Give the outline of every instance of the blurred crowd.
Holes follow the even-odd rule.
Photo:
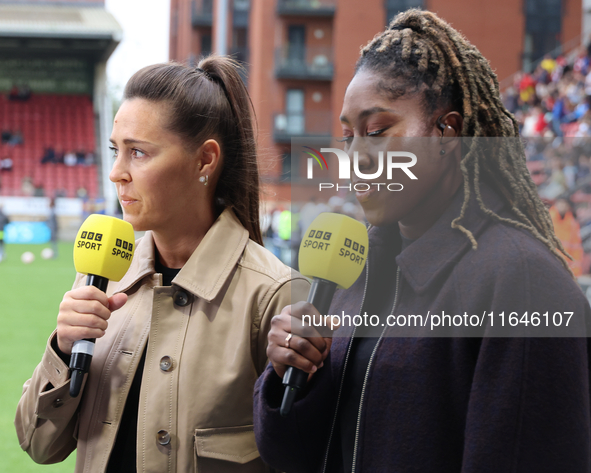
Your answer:
[[[512,86],[503,92],[504,105],[517,119],[526,149],[527,166],[542,198],[548,205],[557,235],[573,258],[571,268],[576,276],[589,273],[591,265],[591,68],[591,41],[587,47],[581,47],[571,55],[545,56],[532,73],[523,72],[515,75]]]
[[[51,163],[64,164],[67,166],[86,165],[88,166],[96,163],[94,153],[89,151],[87,152],[81,148],[77,152],[71,151],[65,152],[58,150],[57,152],[52,146],[46,148],[44,154],[41,158],[41,164]]]

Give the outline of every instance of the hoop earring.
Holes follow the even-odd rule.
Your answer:
[[[199,182],[203,183],[206,187],[208,183],[208,175],[204,175],[206,176],[202,176],[199,178]]]

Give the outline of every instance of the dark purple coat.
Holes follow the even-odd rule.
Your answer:
[[[479,247],[474,251],[465,235],[449,225],[459,213],[463,196],[461,191],[434,226],[395,258],[401,274],[396,314],[461,313],[475,314],[508,312],[574,312],[569,331],[560,332],[560,337],[524,337],[523,327],[502,333],[510,337],[432,337],[427,328],[401,339],[395,328],[388,328],[379,345],[369,373],[361,416],[356,472],[489,473],[591,472],[590,430],[589,349],[587,335],[591,311],[583,293],[555,256],[528,232],[486,217],[473,198],[462,223],[473,232]],[[254,417],[257,444],[263,460],[287,473],[323,471],[350,337],[336,338],[327,359],[287,418],[281,418],[278,407],[283,390],[280,379],[269,365],[255,386]],[[365,282],[364,273],[350,289],[337,292],[330,313],[359,314]],[[369,267],[391,239],[380,227],[370,230]],[[483,198],[488,207],[503,216],[510,217],[497,194],[483,186]],[[501,334],[487,327],[485,335]]]

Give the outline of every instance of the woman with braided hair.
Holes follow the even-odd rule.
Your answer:
[[[497,79],[485,57],[456,30],[432,13],[412,9],[400,14],[363,49],[345,96],[340,120],[348,156],[357,152],[359,174],[370,176],[380,169],[378,153],[371,153],[370,138],[410,143],[419,149],[412,179],[401,172],[393,177],[404,189],[400,192],[382,192],[377,185],[356,193],[369,223],[369,249],[364,273],[350,289],[336,291],[329,314],[376,314],[382,323],[376,328],[340,326],[333,339],[311,327],[297,334],[293,324],[305,314],[319,314],[314,307],[304,302],[287,307],[271,321],[267,352],[271,362],[255,386],[255,432],[262,459],[284,472],[528,472],[591,472],[590,428],[589,353],[585,329],[591,310],[566,263],[566,253],[554,233],[552,223],[527,170],[516,121],[501,103]],[[450,316],[463,321],[483,317],[478,333],[457,325],[439,333],[420,326],[415,331],[390,325],[390,313],[396,321],[401,314]],[[283,392],[281,378],[289,364],[311,375],[286,418],[278,412]],[[525,329],[531,314],[572,314],[569,331]],[[501,329],[501,315],[518,314],[524,325]],[[365,180],[353,177],[352,184],[365,184]]]

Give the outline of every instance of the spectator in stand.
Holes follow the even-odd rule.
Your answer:
[[[557,98],[554,103],[554,106],[552,110],[552,127],[555,134],[560,137],[564,135],[563,134],[561,127],[563,117],[566,115],[566,97],[563,95],[557,92]]]
[[[25,176],[22,180],[22,186],[21,190],[23,195],[29,197],[33,196],[35,191],[35,187],[32,181],[31,177]]]
[[[49,228],[51,233],[50,241],[53,252],[52,258],[58,258],[58,246],[57,242],[58,230],[58,225],[55,204],[55,198],[50,199],[49,212],[49,216],[47,222]]]
[[[94,165],[95,163],[95,158],[94,153],[93,153],[89,151],[89,152],[86,153],[84,163],[87,166]]]
[[[74,166],[77,164],[77,160],[76,156],[73,152],[69,152],[65,154],[64,159],[64,164],[67,166]]]
[[[45,149],[45,152],[41,160],[41,164],[50,163],[55,163],[56,161],[56,156],[54,148],[50,146]]]
[[[552,74],[554,70],[556,67],[556,62],[552,57],[550,54],[546,54],[540,64],[541,68],[545,70],[548,74]],[[550,79],[551,81],[551,76]]]
[[[578,53],[573,65],[573,70],[582,74],[586,75],[589,70],[589,58],[585,47],[581,46]]]
[[[7,129],[3,129],[5,130],[2,130],[0,135],[1,141],[1,143],[9,143],[7,142],[11,139],[12,135],[11,131]]]
[[[519,107],[519,95],[516,91],[514,87],[510,87],[503,95],[503,103],[507,109],[509,111],[514,114],[518,109]]]
[[[569,190],[575,187],[577,168],[572,158],[566,159],[566,163],[563,169],[563,172],[565,179],[566,186]]]
[[[84,150],[83,149],[79,149],[76,153],[76,164],[80,165],[84,165],[85,163],[85,156],[86,154]]]
[[[532,112],[524,121],[523,128],[522,132],[524,136],[532,137],[537,136],[542,136],[547,126],[545,119],[544,113],[541,106],[534,106]]]
[[[589,111],[589,107],[591,100],[591,96],[586,96],[584,100],[578,104],[572,112],[564,117],[563,116],[562,123],[571,123],[579,120]]]
[[[0,161],[0,171],[4,172],[7,171],[12,171],[13,169],[13,160],[9,157],[7,156],[1,160]]]
[[[563,168],[564,167],[559,157],[554,157],[551,161],[551,175],[544,187],[540,189],[539,193],[542,198],[549,200],[553,200],[563,193],[567,190],[566,179],[564,175]]]
[[[580,232],[580,226],[573,214],[571,201],[563,197],[559,197],[549,211],[554,226],[554,230],[564,249],[572,257],[572,261],[567,262],[574,275],[578,277],[582,275],[582,262],[584,254],[581,241]]]
[[[519,84],[520,99],[524,104],[530,102],[535,96],[535,87],[536,83],[530,74],[524,73]]]
[[[86,189],[87,188],[81,187],[76,191],[76,196],[81,199],[84,199],[88,197],[88,193]]]
[[[588,177],[591,171],[589,163],[589,157],[582,153],[579,157],[579,165],[577,170],[576,181],[579,182]]]
[[[8,218],[3,211],[3,205],[4,204],[0,203],[0,262],[5,259],[4,236],[5,228],[7,224],[8,226],[9,220]]]
[[[25,142],[24,141],[23,137],[20,131],[16,131],[16,132],[12,134],[11,138],[9,139],[7,143],[10,146],[14,146],[21,145]]]

